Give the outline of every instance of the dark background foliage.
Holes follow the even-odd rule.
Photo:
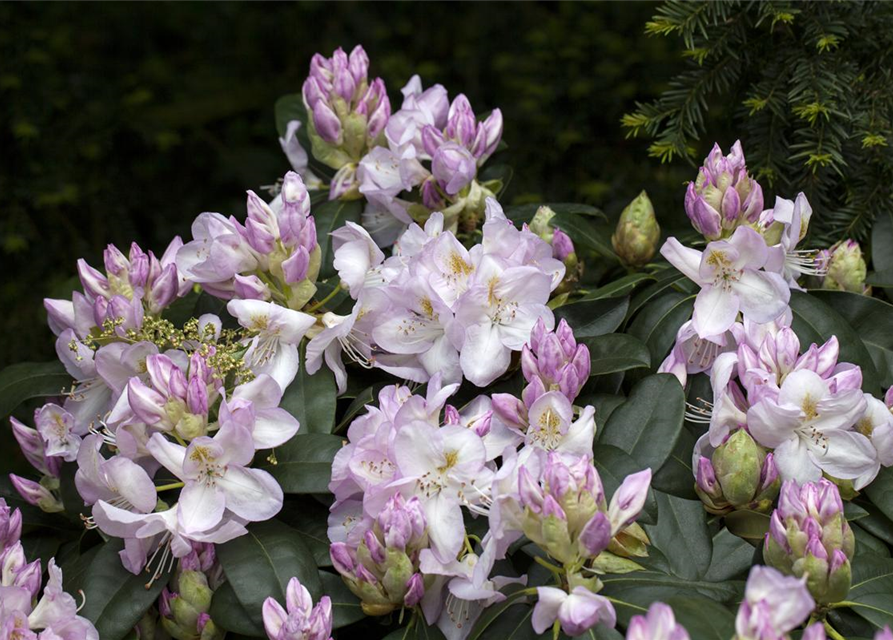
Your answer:
[[[451,96],[464,91],[480,112],[499,106],[505,114],[506,161],[516,171],[506,201],[579,201],[597,205],[613,216],[643,188],[648,189],[662,218],[673,207],[678,212],[684,182],[692,171],[682,163],[672,169],[647,156],[647,140],[627,140],[619,121],[638,99],[654,99],[682,67],[681,42],[645,36],[644,25],[656,11],[657,3],[366,4],[319,3],[0,4],[0,252],[3,262],[0,364],[53,358],[53,342],[41,303],[43,296],[66,297],[76,284],[75,260],[80,256],[99,268],[104,245],[113,241],[125,250],[131,240],[159,253],[174,234],[188,237],[191,220],[203,210],[244,216],[244,190],[271,183],[288,168],[276,139],[272,105],[278,96],[299,91],[312,54],[362,43],[370,55],[373,73],[384,78],[396,110],[400,89],[413,72],[446,86]]]

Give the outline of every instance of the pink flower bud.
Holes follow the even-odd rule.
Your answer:
[[[175,300],[178,294],[179,288],[179,278],[177,269],[175,264],[170,264],[162,269],[160,274],[151,284],[148,295],[149,307],[150,312],[154,314],[158,314]]]
[[[364,49],[361,45],[356,45],[349,56],[348,68],[355,81],[359,85],[367,78],[369,66],[369,59]]]
[[[446,137],[456,142],[463,147],[467,148],[471,148],[477,132],[477,127],[474,113],[470,104],[467,98],[464,94],[460,94],[455,98],[450,107],[445,132]]]
[[[166,420],[167,416],[164,410],[165,398],[158,392],[144,384],[139,378],[134,377],[129,380],[127,387],[127,397],[130,408],[139,420],[149,425],[153,425]]]
[[[364,537],[364,541],[373,561],[379,564],[383,564],[387,558],[386,550],[380,542],[372,530],[370,529],[365,532]]]
[[[36,506],[47,512],[55,512],[62,511],[63,507],[60,501],[47,489],[38,483],[21,477],[14,474],[10,474],[10,479],[15,488],[22,498],[31,505]]]
[[[638,516],[645,503],[650,485],[652,474],[651,469],[649,468],[626,477],[612,498],[608,510],[608,514],[612,524],[612,528],[614,533],[624,528],[633,522]]]
[[[555,227],[553,234],[552,245],[553,257],[559,260],[563,261],[570,255],[575,253],[575,247],[570,237],[566,233]]]
[[[722,493],[717,481],[714,468],[709,458],[702,456],[698,460],[698,466],[696,470],[696,483],[699,489],[709,496],[714,497],[719,497]]]
[[[422,202],[426,208],[436,211],[444,207],[444,200],[436,180],[432,177],[422,182],[420,189],[422,198]]]
[[[240,299],[251,300],[253,299],[267,301],[271,299],[272,294],[268,286],[255,275],[243,276],[238,274],[234,276],[233,285],[235,296]]]
[[[85,291],[90,297],[109,297],[110,293],[110,286],[106,277],[97,270],[89,266],[84,259],[77,260],[77,267],[80,280]]]
[[[492,409],[502,422],[508,426],[517,429],[522,429],[526,422],[527,409],[521,401],[512,394],[497,393],[492,395]]]
[[[331,543],[330,550],[330,556],[333,562],[333,565],[338,572],[344,575],[348,575],[353,574],[355,566],[355,561],[353,555],[346,544],[342,542]]]
[[[336,145],[340,145],[343,140],[341,123],[338,117],[332,109],[324,101],[319,101],[312,109],[313,124],[317,132],[321,138],[330,144]]]
[[[305,247],[299,246],[289,258],[282,262],[282,267],[286,283],[290,284],[300,282],[307,278],[310,261],[309,253]]]
[[[119,249],[114,244],[108,244],[103,253],[103,259],[105,268],[108,273],[121,278],[125,277],[129,269],[130,265],[129,261]]]
[[[423,579],[421,573],[415,573],[410,578],[406,584],[406,593],[404,597],[404,606],[412,608],[418,604],[424,596],[425,592]]]
[[[445,143],[445,139],[443,133],[435,127],[431,125],[427,125],[422,129],[421,138],[423,148],[428,155],[433,157],[437,150]]]
[[[22,515],[19,509],[14,510],[9,507],[4,499],[0,497],[0,548],[5,548],[10,547],[19,541],[21,535],[22,521]]]
[[[475,139],[471,148],[473,154],[477,159],[479,165],[483,164],[496,150],[502,137],[503,129],[503,119],[501,111],[499,108],[493,110],[489,116],[482,122],[478,125]]]
[[[529,509],[536,514],[542,513],[544,497],[539,485],[533,478],[526,467],[521,467],[518,474],[519,494],[521,505]]]
[[[186,394],[187,405],[191,413],[197,415],[207,415],[208,411],[208,397],[206,383],[198,377],[192,377],[188,382]]]
[[[440,182],[447,194],[452,196],[457,194],[475,179],[477,167],[473,156],[464,148],[455,143],[448,142],[439,147],[432,158],[432,174]]]
[[[592,558],[596,557],[607,547],[611,540],[612,535],[610,521],[604,512],[598,510],[584,526],[578,538],[580,544]]]

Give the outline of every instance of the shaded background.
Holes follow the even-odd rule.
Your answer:
[[[102,248],[111,241],[126,251],[131,239],[159,254],[176,233],[188,239],[191,220],[202,210],[244,216],[244,191],[272,182],[289,168],[276,139],[272,103],[282,94],[299,92],[312,54],[363,43],[371,58],[371,75],[384,77],[395,111],[400,105],[399,89],[413,73],[420,73],[426,86],[440,81],[452,95],[463,91],[480,113],[498,106],[504,111],[507,149],[502,159],[516,171],[504,202],[577,201],[595,204],[614,217],[644,187],[650,192],[660,218],[680,212],[684,183],[693,172],[680,163],[670,168],[647,156],[647,140],[626,140],[619,119],[639,101],[656,97],[683,64],[679,42],[644,36],[644,24],[653,14],[657,3],[463,3],[316,3],[0,4],[0,242],[4,275],[0,292],[0,367],[21,360],[52,359],[54,339],[45,324],[42,297],[67,297],[77,284],[75,262],[79,256],[100,268]]]

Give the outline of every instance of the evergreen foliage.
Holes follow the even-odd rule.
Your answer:
[[[893,5],[882,2],[685,2],[673,0],[663,4],[645,30],[649,34],[682,39],[688,66],[655,101],[638,105],[622,119],[630,135],[644,135],[653,139],[649,153],[667,162],[680,157],[698,161],[707,152],[697,141],[716,137],[707,113],[718,113],[743,142],[749,163],[764,186],[788,198],[803,190],[817,212],[810,230],[814,244],[826,244],[848,237],[864,240],[874,219],[893,205],[893,149],[890,144],[893,109]]]

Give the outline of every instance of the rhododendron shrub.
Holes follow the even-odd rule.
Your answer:
[[[692,227],[664,229],[645,191],[619,213],[569,203],[513,206],[499,200],[511,172],[498,167],[504,123],[498,105],[473,105],[466,95],[413,75],[398,94],[375,76],[375,64],[360,47],[313,57],[301,91],[276,103],[284,175],[264,192],[247,191],[245,211],[199,213],[165,249],[107,247],[100,267],[78,260],[79,286],[68,297],[44,301],[58,360],[14,365],[0,374],[0,404],[28,469],[0,483],[0,638],[66,640],[269,638],[275,640],[562,637],[623,638],[634,640],[889,638],[893,614],[893,307],[866,285],[866,259],[852,240],[816,248],[808,232],[816,212],[802,193],[767,201],[758,177],[748,172],[742,141],[725,153],[715,145],[678,200]]]

